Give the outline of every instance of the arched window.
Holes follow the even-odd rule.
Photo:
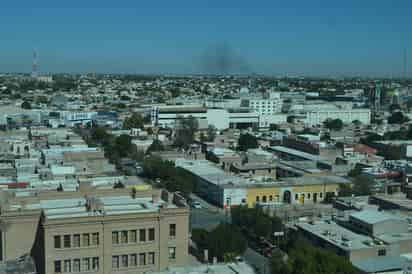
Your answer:
[[[260,201],[260,197],[258,196],[256,196],[256,202],[259,202]]]
[[[267,197],[265,196],[262,197],[262,202],[265,203],[267,202]]]
[[[269,197],[269,201],[273,201],[273,196],[271,194]]]

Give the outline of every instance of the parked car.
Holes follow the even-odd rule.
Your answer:
[[[202,207],[199,201],[193,200],[191,205],[192,207],[197,209],[201,209]]]

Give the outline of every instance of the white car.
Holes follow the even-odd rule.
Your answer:
[[[201,209],[202,207],[199,201],[193,201],[192,203],[192,207],[196,209]]]

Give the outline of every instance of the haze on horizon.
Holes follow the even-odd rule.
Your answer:
[[[245,1],[241,0],[179,1],[154,0],[145,2],[128,0],[120,1],[75,0],[68,2],[46,0],[42,1],[19,1],[3,2],[0,11],[0,72],[30,72],[31,68],[33,49],[37,49],[39,54],[39,73],[59,72],[94,73],[171,73],[176,74],[207,73],[229,73],[283,75],[393,77],[404,76],[404,50],[408,51],[407,64],[412,63],[412,49],[411,20],[412,2],[403,0],[385,1],[360,0],[336,1]],[[410,78],[412,69],[407,70]]]

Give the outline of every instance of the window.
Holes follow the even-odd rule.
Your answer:
[[[154,241],[155,239],[155,230],[154,228],[150,228],[149,230],[149,234],[148,239],[150,241]]]
[[[73,272],[80,272],[80,259],[74,259],[73,262]]]
[[[267,202],[267,197],[265,196],[262,197],[262,202],[265,203]]]
[[[174,247],[169,247],[169,259],[173,259],[172,260],[176,259],[176,248]]]
[[[142,266],[146,265],[146,254],[144,253],[140,253],[139,256],[139,265]]]
[[[146,240],[146,229],[140,229],[139,232],[139,241],[141,242],[145,242]]]
[[[80,247],[80,234],[74,234],[73,237],[73,247]]]
[[[90,258],[83,258],[82,261],[82,271],[89,271],[90,269]]]
[[[112,269],[118,269],[119,267],[119,256],[112,256]]]
[[[269,195],[269,201],[273,201],[273,196],[271,195]]]
[[[176,224],[169,224],[169,237],[176,237]]]
[[[128,243],[128,231],[121,231],[121,243],[123,244]]]
[[[71,261],[69,260],[64,260],[64,272],[71,272]]]
[[[386,250],[384,249],[380,249],[382,250],[378,250],[378,256],[386,256]]]
[[[70,237],[71,239],[70,235],[64,235],[64,247],[66,248],[70,248],[71,246],[71,241]]]
[[[307,195],[308,200],[309,198],[310,200],[311,195],[309,192]]]
[[[92,236],[92,245],[99,245],[99,233],[97,232],[95,233],[93,233]]]
[[[319,193],[320,198],[324,197],[323,196],[323,193],[321,193],[323,192]]]
[[[298,194],[295,194],[295,200],[298,200]]]
[[[137,232],[136,230],[133,230],[129,231],[130,238],[130,242],[135,243],[137,242]]]
[[[256,196],[256,202],[259,202],[260,201],[260,197],[258,196]]]
[[[112,244],[119,244],[119,236],[117,231],[113,231],[115,232],[112,232]]]
[[[93,257],[92,260],[92,270],[93,270],[97,271],[99,268],[99,257]]]
[[[121,257],[122,267],[126,268],[127,266],[128,268],[128,255],[122,255]]]
[[[150,265],[154,265],[155,263],[155,253],[153,252],[149,252],[148,255],[148,264]]]
[[[57,273],[61,273],[61,261],[54,261],[54,272]]]
[[[61,237],[59,236],[54,236],[54,247],[57,248],[61,248]]]
[[[83,246],[90,246],[90,234],[86,233],[84,234],[83,235]]]
[[[130,257],[130,266],[134,267],[137,266],[137,254],[131,254]]]

